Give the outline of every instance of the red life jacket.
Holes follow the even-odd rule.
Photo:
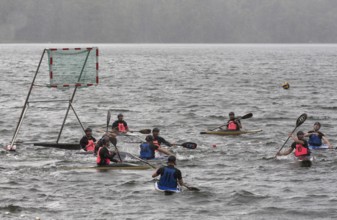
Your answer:
[[[88,140],[88,143],[85,148],[87,152],[88,151],[94,151],[95,147],[95,144],[93,140]]]
[[[157,145],[159,149],[160,145],[158,141],[159,140],[153,140],[153,143],[156,147]]]
[[[308,149],[306,148],[301,144],[297,143],[296,146],[295,151],[294,153],[296,157],[307,155],[308,155]]]
[[[237,130],[238,126],[237,125],[234,121],[229,121],[227,128],[229,130]]]
[[[98,151],[96,161],[97,165],[100,165],[101,163],[100,150],[101,152],[102,147],[100,147]],[[108,165],[110,164],[110,159],[108,158],[105,159],[105,164]]]
[[[118,123],[118,131],[121,132],[126,132],[126,126],[125,128],[124,123]]]

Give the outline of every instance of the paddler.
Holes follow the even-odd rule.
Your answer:
[[[107,141],[105,142],[109,142],[112,143],[115,147],[117,144],[117,140],[115,136],[111,136],[111,134],[107,133],[106,134],[105,133],[99,141],[98,139],[98,141],[95,148],[94,153],[96,156],[97,154],[97,153],[99,149],[99,148],[103,146],[103,140]]]
[[[121,114],[118,114],[117,118],[119,119],[115,121],[112,125],[112,131],[116,133],[127,133],[129,131],[128,126],[126,122],[123,118],[124,118],[123,114],[119,113]]]
[[[149,135],[148,135],[145,140],[147,141],[143,143],[140,145],[140,157],[141,159],[150,160],[155,158],[155,151],[157,150],[160,152],[165,154],[169,156],[174,156],[174,154],[167,150],[163,148],[159,148],[158,146],[153,144],[153,136]]]
[[[163,138],[160,136],[159,135],[160,130],[157,128],[153,128],[152,132],[153,138],[153,144],[159,147],[162,145],[160,144],[163,144],[169,147],[173,146],[176,144],[171,144],[171,143],[167,141]]]
[[[117,154],[113,151],[108,150],[110,149],[109,145],[110,145],[109,137],[107,136],[101,140],[101,142],[102,146],[98,149],[97,155],[96,162],[98,166],[105,166],[110,165],[111,161],[116,163],[119,161],[113,158]]]
[[[229,130],[240,130],[242,127],[240,120],[237,118],[235,118],[235,116],[234,112],[230,112],[229,115],[229,120],[228,120],[226,125],[225,125],[228,131]]]
[[[284,156],[289,154],[294,150],[295,150],[294,155],[295,153],[295,157],[296,157],[303,160],[303,159],[307,159],[310,155],[310,151],[308,147],[308,143],[304,138],[304,132],[302,131],[298,131],[297,133],[297,137],[291,134],[289,134],[289,138],[290,136],[294,141],[290,147],[286,150],[283,152],[278,152],[277,156]]]
[[[309,138],[308,142],[309,146],[312,146],[313,148],[321,146],[324,143],[328,145],[329,148],[333,148],[333,147],[330,143],[327,137],[321,132],[318,130],[322,127],[321,126],[320,122],[315,122],[313,128],[313,130],[308,131],[304,136]],[[322,141],[323,139],[323,142]]]
[[[174,156],[169,156],[168,158],[167,165],[160,168],[155,171],[152,176],[154,178],[160,175],[160,178],[158,184],[159,188],[162,187],[166,188],[170,188],[174,189],[178,187],[178,184],[182,186],[184,186],[185,185],[187,187],[184,183],[182,178],[182,174],[180,170],[175,167],[176,163],[176,157]]]
[[[85,130],[85,134],[80,141],[80,145],[83,150],[88,151],[94,151],[95,147],[95,144],[96,140],[92,135],[92,129],[90,128],[86,128]]]

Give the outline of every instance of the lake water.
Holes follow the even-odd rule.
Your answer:
[[[16,153],[0,152],[0,219],[111,219],[333,219],[337,218],[337,172],[336,150],[314,151],[316,160],[310,168],[299,166],[292,155],[272,160],[264,159],[274,155],[295,127],[296,119],[303,113],[308,113],[308,119],[298,130],[309,131],[317,120],[322,123],[322,132],[326,134],[332,144],[336,146],[337,97],[336,93],[337,73],[337,45],[98,45],[100,52],[100,82],[99,86],[79,89],[75,95],[74,107],[85,127],[92,126],[96,138],[100,138],[99,128],[105,129],[107,109],[111,110],[113,119],[121,112],[132,130],[157,127],[161,128],[161,136],[172,142],[194,141],[198,144],[197,149],[173,148],[178,158],[177,167],[182,170],[184,181],[201,189],[200,192],[185,191],[168,197],[154,190],[151,169],[143,171],[113,170],[104,173],[93,169],[64,169],[64,167],[84,167],[95,166],[95,158],[90,155],[79,155],[74,151],[33,146],[30,142],[56,141],[68,103],[31,103],[18,137],[25,144],[20,144]],[[21,110],[43,49],[49,47],[77,47],[85,45],[34,45],[0,45],[0,70],[1,74],[0,101],[0,143],[3,147],[11,141]],[[247,129],[263,129],[261,133],[231,137],[200,135],[201,131],[213,128],[225,122],[230,111],[243,115],[251,112],[255,115],[250,119],[242,120],[243,127]],[[69,99],[73,89],[60,90],[37,86],[32,93],[31,100]],[[71,111],[60,142],[77,142],[83,134],[74,115]],[[139,149],[138,145],[126,138],[119,138],[119,149],[137,154]],[[48,66],[45,58],[36,82],[41,85],[48,83]],[[280,85],[285,81],[290,82],[290,89],[284,90]]]

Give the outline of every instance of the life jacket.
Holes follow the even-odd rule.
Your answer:
[[[118,124],[118,131],[121,132],[126,132],[126,127],[125,127],[123,122],[119,123]]]
[[[86,151],[94,151],[95,147],[95,144],[93,140],[88,140],[88,143],[85,148]]]
[[[149,143],[142,143],[140,146],[140,158],[143,159],[153,159],[155,156],[154,152],[151,148]]]
[[[175,172],[176,172],[175,168],[171,167],[164,167],[164,169],[163,173],[162,173],[159,181],[158,184],[160,186],[172,188],[176,188],[177,186],[177,180],[174,176]]]
[[[308,148],[305,147],[301,144],[297,143],[296,146],[295,151],[294,153],[296,157],[308,155],[309,153],[309,152]]]
[[[159,149],[160,145],[158,141],[159,140],[153,140],[153,143],[156,147],[157,145]]]
[[[309,141],[308,142],[310,146],[321,146],[322,144],[322,139],[318,136],[320,135],[315,134],[311,134],[309,137]]]
[[[102,158],[100,156],[100,152],[103,147],[100,147],[98,151],[96,161],[97,165],[109,165],[110,163],[110,159],[108,158],[106,158],[104,163],[102,163]]]
[[[229,121],[227,128],[229,130],[237,130],[238,128],[237,123],[236,125],[235,121],[231,121],[233,120]]]

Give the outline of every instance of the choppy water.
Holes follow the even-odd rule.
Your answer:
[[[266,160],[262,158],[273,156],[287,138],[287,134],[293,130],[297,117],[304,112],[310,116],[300,129],[309,131],[316,120],[323,124],[322,130],[336,147],[336,96],[337,45],[100,45],[100,86],[80,89],[76,95],[74,106],[85,126],[105,128],[107,110],[111,109],[114,116],[122,111],[131,129],[159,127],[163,137],[174,142],[192,141],[198,143],[198,148],[194,150],[179,148],[174,150],[178,156],[178,166],[182,171],[185,182],[200,188],[201,192],[184,192],[169,197],[154,191],[151,175],[154,170],[138,171],[117,171],[99,172],[95,170],[66,170],[59,167],[90,166],[95,165],[95,158],[87,155],[79,155],[72,151],[35,147],[29,144],[18,145],[18,153],[0,153],[0,219],[7,219],[94,219],[332,219],[337,218],[336,151],[332,150],[314,152],[317,161],[309,168],[300,167],[290,156],[280,160]],[[0,45],[0,70],[1,74],[0,101],[0,143],[5,146],[12,136],[31,81],[43,49],[51,45]],[[18,139],[27,142],[56,140],[67,103],[31,103]],[[246,129],[264,129],[261,133],[236,137],[201,136],[200,131],[217,126],[227,119],[227,113],[234,110],[239,116],[252,111],[255,117],[241,121]],[[36,87],[30,100],[53,98],[58,99],[68,99],[72,91]],[[72,112],[62,135],[62,142],[77,142],[83,134]],[[138,145],[119,141],[120,150],[137,153]],[[47,66],[44,62],[38,84],[46,83],[48,78]],[[279,85],[288,80],[291,88],[284,91]],[[70,45],[55,45],[61,47]]]

